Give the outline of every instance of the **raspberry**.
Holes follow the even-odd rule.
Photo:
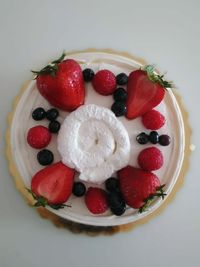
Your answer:
[[[161,168],[163,164],[163,155],[161,151],[158,148],[154,147],[150,147],[141,151],[138,157],[138,163],[141,168],[145,170],[150,171],[157,170]]]
[[[94,88],[99,94],[104,95],[109,95],[113,93],[115,91],[116,87],[116,80],[115,76],[111,71],[107,70],[99,70],[95,75],[92,81],[92,82]]]
[[[147,129],[154,130],[160,129],[165,123],[165,118],[159,111],[153,110],[151,110],[149,111],[142,116],[142,122],[143,124]]]
[[[40,126],[36,126],[29,129],[27,136],[27,141],[30,146],[34,148],[39,149],[46,147],[50,142],[51,138],[51,135],[49,131],[46,127],[39,125]]]
[[[105,212],[108,208],[107,197],[106,192],[102,189],[101,188],[89,187],[89,188],[85,196],[85,202],[87,207],[91,213],[96,214],[100,214]]]

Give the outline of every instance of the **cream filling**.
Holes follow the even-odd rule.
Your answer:
[[[60,153],[63,163],[72,168],[75,168],[80,174],[79,178],[84,181],[96,183],[102,183],[116,171],[124,167],[128,164],[130,155],[130,143],[128,133],[123,125],[115,116],[112,111],[106,108],[91,104],[82,106],[67,116],[63,123],[58,136],[58,150]]]

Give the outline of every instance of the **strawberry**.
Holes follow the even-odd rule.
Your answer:
[[[62,110],[71,111],[75,110],[78,107],[84,103],[85,91],[84,87],[84,83],[82,71],[80,66],[75,60],[71,59],[63,60],[65,56],[64,53],[59,59],[52,62],[52,64],[46,66],[40,71],[33,71],[33,73],[37,75],[36,81],[37,87],[41,95],[52,105]]]
[[[133,208],[138,209],[140,213],[146,210],[152,201],[156,197],[160,197],[164,198],[165,194],[163,190],[164,185],[161,186],[158,177],[154,174],[153,173],[136,168],[129,166],[128,166],[118,171],[119,182],[120,184],[120,189],[122,193],[123,197],[127,204]]]
[[[173,86],[168,82],[163,80],[163,76],[155,74],[153,66],[148,66],[143,70],[138,70],[131,72],[128,79],[127,92],[128,95],[126,104],[127,110],[126,117],[129,119],[133,119],[144,114],[159,104],[163,100],[165,93],[165,88]]]
[[[165,123],[165,118],[159,111],[153,110],[151,110],[149,111],[142,116],[142,122],[143,124],[147,129],[156,130],[160,129]]]
[[[62,163],[59,162],[46,167],[38,172],[32,177],[31,186],[31,190],[27,190],[33,195],[36,201],[35,206],[44,206],[48,205],[55,209],[63,208],[65,205],[61,204],[66,202],[70,196],[72,192],[75,171]]]
[[[96,214],[100,214],[105,212],[108,208],[107,196],[105,191],[103,189],[94,187],[89,187],[87,192],[86,193],[85,198],[85,202],[87,207],[91,213]]]
[[[101,70],[96,73],[92,81],[93,86],[94,88],[99,94],[104,95],[109,95],[113,93],[115,91],[116,87],[116,80],[115,76],[111,71],[104,69],[105,70]]]
[[[51,139],[51,134],[47,128],[43,126],[39,125],[40,126],[37,126],[30,128],[27,134],[27,141],[30,146],[36,149],[40,149],[45,147],[50,143]]]
[[[162,152],[157,148],[155,147],[150,147],[141,151],[138,156],[138,163],[141,168],[145,170],[150,171],[157,170],[161,168],[163,164],[163,160],[164,161]]]

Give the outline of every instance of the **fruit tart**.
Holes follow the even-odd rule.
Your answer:
[[[184,156],[185,141],[183,119],[172,88],[173,84],[165,80],[164,76],[158,73],[152,65],[143,65],[139,61],[115,54],[100,52],[83,52],[67,55],[63,54],[57,59],[53,60],[39,71],[32,71],[33,77],[19,99],[14,112],[10,132],[10,142],[12,158],[21,179],[21,185],[31,199],[32,205],[36,207],[42,206],[61,217],[75,222],[97,226],[111,226],[133,222],[145,217],[156,210],[170,194],[177,180],[181,169]]]

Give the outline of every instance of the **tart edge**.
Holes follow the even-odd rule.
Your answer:
[[[184,123],[185,139],[185,150],[183,162],[179,176],[174,187],[172,191],[166,200],[162,203],[160,207],[144,218],[140,219],[135,222],[117,226],[111,226],[107,227],[101,226],[90,226],[77,223],[64,219],[44,208],[37,208],[38,213],[42,218],[49,219],[55,226],[69,229],[70,230],[75,233],[79,233],[83,232],[92,235],[97,235],[101,233],[108,235],[123,231],[127,231],[131,230],[135,227],[146,223],[152,218],[161,214],[169,203],[173,200],[177,192],[181,187],[184,183],[184,178],[188,170],[190,165],[190,161],[189,161],[192,150],[191,149],[191,140],[192,130],[189,123],[189,115],[183,103],[182,98],[178,93],[176,89],[172,90],[180,108]],[[32,197],[26,189],[22,179],[14,161],[11,144],[10,135],[12,122],[18,102],[25,91],[30,81],[26,81],[23,85],[18,95],[14,98],[12,107],[12,111],[8,114],[7,119],[8,126],[6,132],[5,138],[6,144],[6,157],[8,161],[8,168],[11,175],[14,179],[15,184],[17,189],[24,197],[28,204],[32,205],[34,201]],[[142,64],[147,64],[143,59],[133,56],[126,52],[117,52],[111,49],[107,49],[99,50],[92,48],[82,51],[73,51],[65,54],[70,55],[77,53],[93,52],[97,52],[108,53],[123,56],[128,58],[136,60]]]

